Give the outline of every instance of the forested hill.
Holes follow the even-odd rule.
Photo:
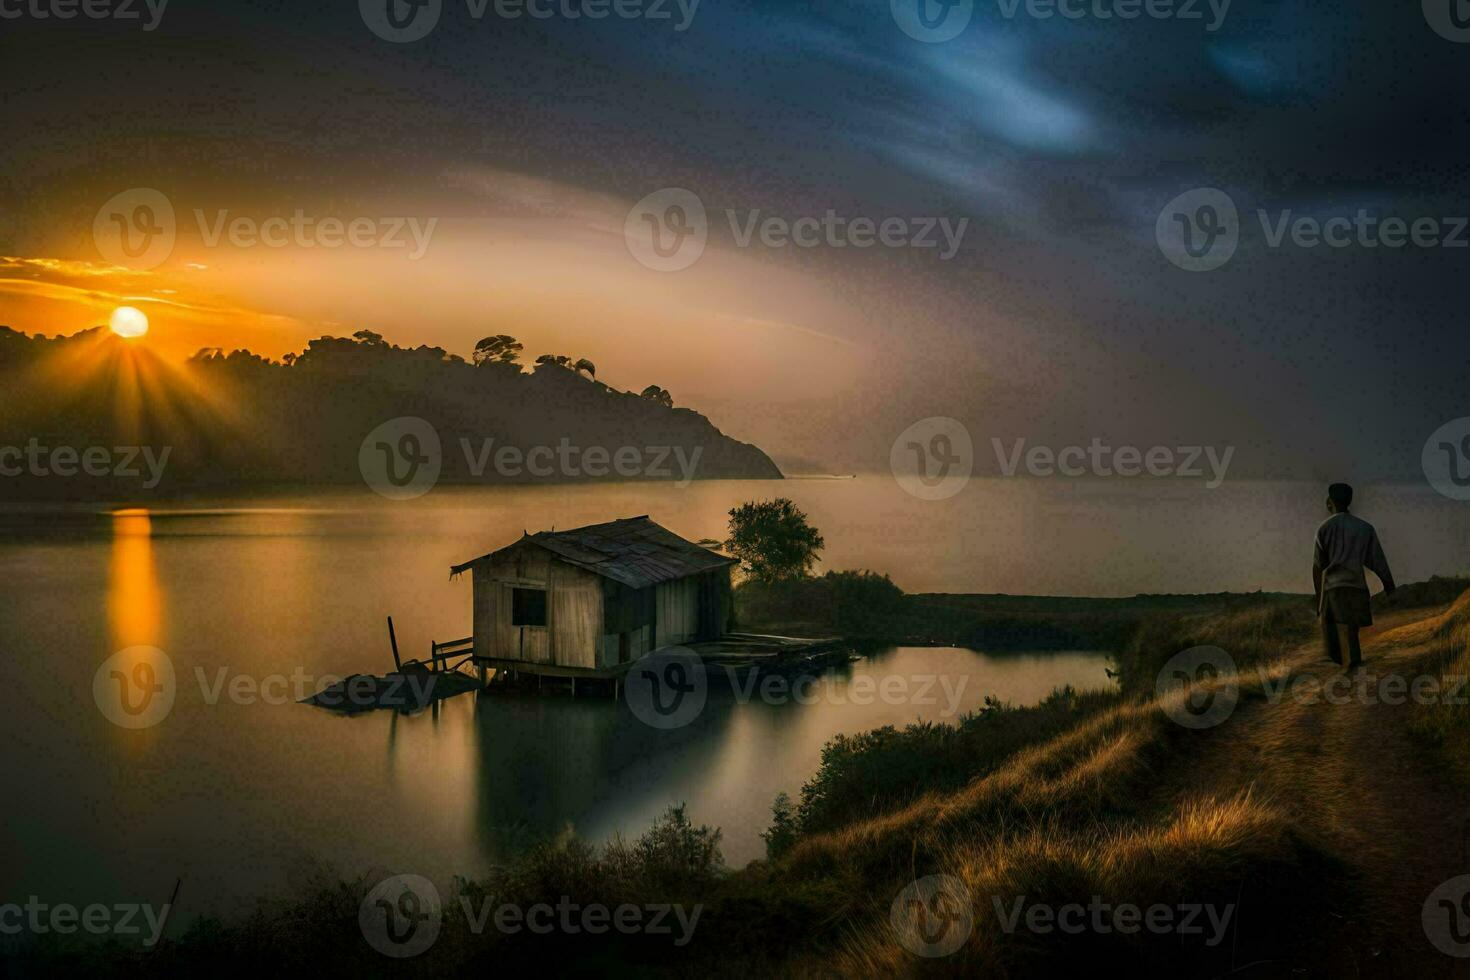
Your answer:
[[[530,370],[519,366],[520,344],[508,337],[486,338],[469,360],[434,347],[399,348],[364,330],[350,339],[324,337],[278,362],[243,351],[204,350],[182,365],[165,363],[142,343],[123,340],[99,328],[64,337],[29,336],[0,326],[0,497],[36,499],[97,499],[300,485],[372,486],[377,455],[401,452],[437,464],[436,484],[573,483],[584,480],[780,479],[782,473],[761,449],[725,436],[704,415],[675,405],[667,390],[651,385],[639,392],[621,391],[597,380],[592,362],[544,354]]]

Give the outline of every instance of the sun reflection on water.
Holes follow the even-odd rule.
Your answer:
[[[147,509],[126,509],[112,513],[113,537],[109,569],[108,602],[112,647],[116,650],[142,645],[158,646],[161,640],[162,600],[153,554],[151,519]]]

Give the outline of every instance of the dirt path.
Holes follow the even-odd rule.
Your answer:
[[[1385,690],[1383,680],[1396,675],[1412,683],[1433,653],[1421,610],[1391,615],[1363,634],[1365,664],[1354,687],[1324,688],[1331,696],[1304,697],[1285,692],[1275,700],[1242,700],[1233,719],[1219,730],[1226,744],[1213,769],[1222,783],[1239,786],[1244,773],[1251,784],[1294,812],[1304,829],[1360,873],[1363,907],[1343,917],[1340,935],[1328,945],[1321,974],[1348,977],[1470,977],[1470,959],[1455,959],[1436,949],[1426,937],[1421,918],[1424,902],[1440,883],[1470,871],[1465,846],[1470,797],[1447,782],[1440,766],[1409,738],[1406,727],[1414,707],[1407,697],[1396,705],[1392,684]],[[1290,661],[1291,675],[1324,685],[1341,676],[1341,668],[1324,660],[1317,643],[1301,648]],[[1241,903],[1241,928],[1291,928],[1289,923],[1250,923],[1248,905]]]

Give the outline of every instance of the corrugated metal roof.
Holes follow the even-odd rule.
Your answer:
[[[680,537],[643,516],[562,531],[546,531],[526,535],[508,549],[531,543],[546,549],[562,560],[634,588],[641,588],[694,575],[733,564],[736,560],[716,553]],[[507,550],[499,550],[453,567],[450,572],[457,575],[478,562]]]

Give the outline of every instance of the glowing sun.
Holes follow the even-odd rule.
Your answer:
[[[111,317],[110,326],[112,332],[120,337],[130,339],[141,337],[148,333],[149,325],[147,316],[141,311],[132,307],[120,307],[114,311]]]

